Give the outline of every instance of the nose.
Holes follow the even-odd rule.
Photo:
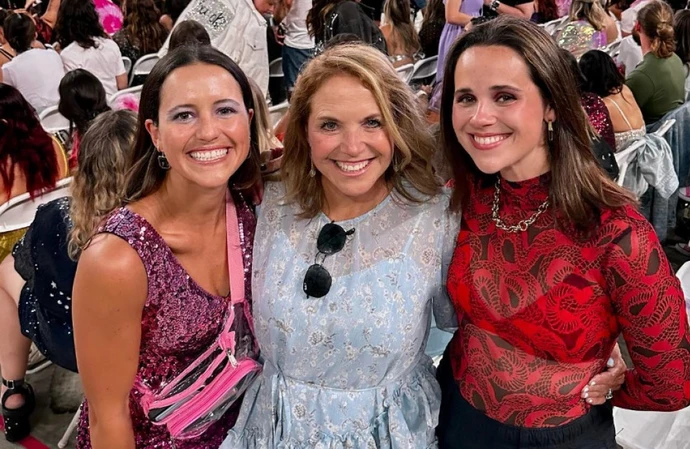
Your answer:
[[[217,138],[220,134],[220,125],[212,114],[202,114],[199,118],[197,129],[197,135],[198,139],[204,141],[211,142]]]
[[[365,146],[364,142],[362,138],[361,130],[357,129],[350,129],[345,132],[344,139],[342,146],[343,153],[347,154],[349,156],[354,157],[362,153]]]
[[[494,112],[493,107],[490,103],[484,102],[478,102],[475,110],[470,119],[470,125],[477,127],[485,127],[494,124],[496,120]]]

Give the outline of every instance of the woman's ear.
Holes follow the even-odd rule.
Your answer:
[[[544,120],[548,122],[552,122],[556,121],[557,118],[554,110],[550,105],[546,107],[546,108],[544,116]]]
[[[159,150],[159,140],[160,138],[159,129],[152,119],[147,119],[145,122],[145,127],[147,131],[150,135],[154,146]]]

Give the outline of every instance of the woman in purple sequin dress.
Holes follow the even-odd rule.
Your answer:
[[[259,179],[258,148],[250,84],[237,65],[212,47],[181,48],[168,54],[155,66],[143,90],[137,139],[125,194],[129,204],[112,212],[80,257],[73,293],[74,329],[77,359],[86,397],[78,431],[77,448],[86,449],[218,448],[235,420],[239,403],[198,438],[182,441],[172,439],[165,426],[153,425],[142,410],[136,385],[145,385],[154,390],[173,379],[214,342],[223,325],[229,299],[229,283],[225,216],[228,185],[237,209],[244,264],[229,270],[244,270],[247,299],[250,294],[251,257],[255,218],[245,192]]]
[[[446,7],[446,21],[441,36],[439,44],[436,77],[436,85],[433,96],[430,102],[429,108],[436,111],[440,108],[440,95],[446,56],[452,45],[462,33],[463,29],[470,21],[474,17],[481,15],[483,4],[483,0],[443,0]],[[455,5],[460,5],[455,8]]]

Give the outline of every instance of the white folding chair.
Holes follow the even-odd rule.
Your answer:
[[[547,23],[543,24],[543,27],[547,33],[554,37],[565,25],[569,18],[569,16],[564,16],[564,17],[556,19]]]
[[[148,75],[151,71],[160,58],[157,54],[150,54],[143,56],[134,63],[130,77],[129,84],[130,85],[132,84],[135,77]]]
[[[406,64],[397,68],[396,69],[396,70],[401,78],[405,83],[409,83],[413,74],[415,68],[414,64]]]
[[[129,57],[123,56],[122,59],[125,69],[127,74],[129,74],[131,71],[133,63]]]
[[[615,41],[600,50],[608,54],[613,58],[614,58],[618,55],[620,46],[622,41],[620,38]]]
[[[119,91],[110,97],[108,103],[111,108],[116,105],[117,101],[122,98],[128,96],[132,96],[136,97],[138,103],[141,96],[142,88],[143,90],[143,84],[138,86],[130,87]]]
[[[289,103],[287,101],[274,106],[269,107],[269,115],[272,126],[274,130],[280,120],[286,113],[289,107]]]
[[[72,181],[71,177],[58,181],[54,189],[44,192],[37,196],[32,200],[28,192],[15,197],[0,206],[0,233],[12,231],[28,227],[33,221],[37,210],[40,205],[51,201],[58,198],[70,195],[70,185]]]
[[[39,115],[39,119],[45,131],[51,134],[55,134],[61,131],[69,130],[70,124],[69,120],[62,115],[58,110],[58,105],[44,109]]]
[[[272,77],[283,77],[284,75],[282,65],[282,57],[281,59],[280,57],[273,60],[269,63],[269,76]]]
[[[676,122],[676,119],[669,119],[664,122],[653,134],[654,134],[659,137],[664,137],[665,135],[671,128]]]
[[[411,84],[416,82],[416,81],[420,82],[435,75],[436,75],[437,67],[438,56],[434,56],[432,57],[426,58],[419,61],[414,64],[414,69],[409,81]]]
[[[615,153],[615,157],[619,170],[619,175],[617,180],[618,186],[623,186],[624,179],[630,164],[637,156],[639,149],[646,145],[646,140],[643,137],[630,144],[625,148],[619,152]]]
[[[58,448],[62,449],[66,448],[72,435],[78,424],[82,411],[82,407],[81,405],[73,417],[65,432],[62,437],[58,443]]]

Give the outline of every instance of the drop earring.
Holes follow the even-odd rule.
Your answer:
[[[313,163],[313,161],[310,161],[311,167],[309,172],[309,176],[310,178],[314,178],[316,176],[316,172]]]
[[[547,137],[549,142],[553,142],[554,140],[554,136],[553,121],[548,121],[547,124]]]
[[[168,170],[170,169],[170,165],[165,155],[162,151],[158,151],[158,156],[157,158],[159,167],[164,170]]]

